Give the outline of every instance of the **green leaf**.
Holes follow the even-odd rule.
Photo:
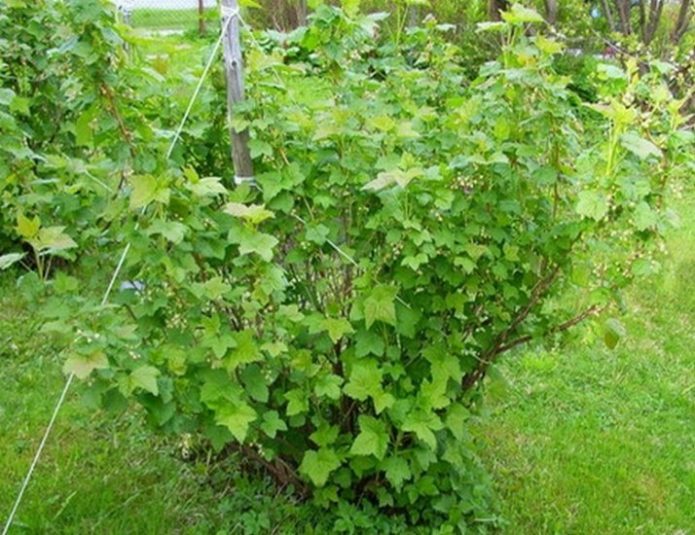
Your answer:
[[[252,330],[246,328],[246,330],[233,333],[232,337],[236,345],[227,355],[225,362],[226,367],[230,372],[235,370],[239,365],[248,364],[262,360],[263,356],[255,340],[255,336]]]
[[[229,374],[220,368],[214,370],[210,370],[206,373],[204,382],[200,394],[200,400],[208,407],[212,409],[217,409],[228,402],[239,403],[243,396],[243,391],[237,381],[231,379]]]
[[[391,171],[379,173],[376,178],[364,185],[362,189],[368,191],[379,191],[394,185],[397,185],[404,189],[413,179],[417,178],[423,174],[422,168],[414,168],[407,171],[396,169]]]
[[[636,121],[637,113],[635,109],[626,106],[616,99],[613,99],[610,104],[596,103],[584,104],[588,107],[608,118],[615,122],[618,125],[628,125]]]
[[[4,255],[0,256],[0,270],[4,270],[7,269],[14,264],[22,259],[27,254],[23,253],[9,253]]]
[[[481,32],[502,32],[506,30],[509,26],[506,22],[500,21],[486,21],[477,23],[476,27],[476,31]]]
[[[337,343],[344,335],[354,332],[351,324],[346,318],[325,318],[322,323],[324,328],[328,333],[333,343]]]
[[[272,410],[264,413],[263,417],[263,421],[260,426],[262,431],[271,438],[275,438],[278,431],[287,431],[288,429],[287,424],[280,417],[277,411]]]
[[[620,66],[608,63],[599,63],[596,67],[596,71],[602,79],[624,80],[627,81],[628,79],[628,75]]]
[[[435,343],[423,350],[423,356],[430,362],[431,368],[431,375],[435,381],[442,381],[446,382],[449,378],[456,381],[460,380],[462,374],[459,359],[456,355],[450,353],[444,344],[439,343]]]
[[[64,373],[69,374],[73,374],[80,379],[86,379],[94,369],[107,369],[109,365],[108,359],[104,353],[100,351],[96,351],[86,355],[74,353],[68,357],[64,364],[63,369]]]
[[[91,123],[94,119],[94,115],[91,111],[87,111],[78,117],[74,124],[75,128],[75,141],[78,146],[85,146],[90,147],[93,143],[93,133]]]
[[[251,363],[250,365],[246,366],[241,374],[241,379],[244,384],[246,390],[251,397],[257,401],[264,403],[268,401],[269,396],[269,392],[265,377],[263,375],[259,366]]]
[[[369,296],[364,300],[364,314],[366,325],[368,329],[372,326],[375,321],[381,321],[392,325],[396,325],[396,315],[394,302],[397,294],[397,289],[393,287],[385,285],[377,285],[372,291]]]
[[[402,261],[401,264],[405,266],[410,267],[413,271],[417,271],[420,266],[427,263],[429,257],[424,253],[418,253],[418,254],[405,257]]]
[[[339,434],[340,430],[338,426],[332,426],[328,425],[324,422],[322,422],[318,429],[312,433],[309,437],[312,441],[320,447],[327,446],[335,442]]]
[[[392,407],[396,400],[393,395],[387,392],[382,391],[372,395],[376,414],[380,414],[384,410]]]
[[[401,457],[389,457],[382,462],[381,466],[385,473],[387,479],[396,489],[400,489],[405,481],[409,480],[412,476],[411,470],[407,461]]]
[[[278,240],[272,236],[246,227],[242,227],[237,231],[230,233],[230,241],[239,245],[239,254],[244,255],[254,253],[258,254],[264,261],[271,262],[273,255],[273,248],[278,244]]]
[[[130,375],[129,380],[132,388],[141,388],[156,396],[159,395],[159,390],[157,380],[157,378],[160,374],[159,370],[153,366],[143,365],[134,370]]]
[[[564,43],[551,38],[550,40],[541,34],[538,34],[535,39],[535,44],[544,54],[551,55],[557,54],[563,51],[565,47]]]
[[[466,434],[465,427],[466,429],[466,423],[470,415],[469,411],[463,406],[459,404],[453,404],[448,410],[445,420],[446,427],[450,430],[455,439],[460,441],[464,439]]]
[[[251,139],[248,143],[249,150],[251,158],[255,159],[261,156],[265,155],[272,158],[273,153],[273,149],[271,145],[265,141],[258,139]]]
[[[641,159],[645,159],[651,156],[653,157],[660,158],[662,154],[661,150],[655,145],[647,139],[643,138],[634,132],[627,132],[621,136],[620,141],[623,147],[633,154]]]
[[[12,90],[8,88],[0,87],[0,104],[3,105],[9,106],[13,100],[17,96]]]
[[[323,245],[326,242],[330,232],[329,228],[324,225],[320,224],[311,224],[307,225],[306,232],[306,238],[310,241],[319,245]]]
[[[506,259],[512,262],[516,262],[519,261],[519,247],[508,244],[505,244],[503,248],[504,252],[505,258]]]
[[[243,443],[248,433],[250,423],[257,419],[257,413],[252,407],[242,401],[241,403],[223,405],[218,411],[216,415],[216,422],[229,430],[239,443]]]
[[[386,115],[380,115],[370,118],[368,122],[370,127],[373,127],[383,132],[387,132],[394,129],[396,124],[394,120],[390,116]]]
[[[15,96],[10,105],[10,111],[17,114],[24,115],[28,115],[31,111],[30,105],[32,101],[26,97]]]
[[[187,229],[186,225],[179,222],[172,221],[156,220],[150,225],[146,231],[147,235],[156,235],[158,234],[164,236],[169,241],[175,244],[178,244],[182,242],[185,236]]]
[[[61,251],[77,247],[76,243],[69,235],[64,232],[65,227],[55,226],[41,228],[36,236],[29,240],[31,244],[37,251],[46,252],[54,252]]]
[[[426,380],[421,383],[418,395],[421,407],[429,409],[442,409],[450,404],[450,399],[446,396],[447,383],[446,378],[438,377],[430,381]]]
[[[396,134],[398,138],[405,139],[415,139],[420,137],[420,133],[415,129],[412,121],[402,121],[397,124],[396,130]]]
[[[227,353],[228,349],[236,347],[236,342],[232,334],[225,333],[221,335],[211,334],[206,334],[202,340],[203,347],[211,348],[216,358],[223,358]]]
[[[382,377],[382,371],[374,360],[370,359],[355,362],[352,368],[348,382],[344,388],[344,392],[349,396],[360,401],[364,401],[370,396],[377,396],[382,393],[381,381]]]
[[[39,218],[37,217],[30,219],[26,217],[20,212],[17,215],[17,224],[16,228],[20,236],[28,240],[34,238],[38,234],[40,227],[41,223]]]
[[[650,259],[646,258],[638,258],[632,263],[631,270],[632,274],[638,277],[646,277],[659,272],[659,264]]]
[[[657,215],[645,201],[638,204],[635,210],[634,219],[635,226],[638,230],[643,231],[653,228],[657,225],[658,220]]]
[[[343,382],[342,377],[332,374],[323,374],[318,376],[314,389],[315,394],[319,397],[324,397],[335,400],[339,399],[341,394],[341,390],[340,388]]]
[[[357,333],[355,337],[355,353],[357,357],[363,357],[372,354],[376,356],[380,356],[384,354],[385,344],[383,337],[378,333],[373,331],[361,329]]]
[[[515,3],[512,6],[511,10],[503,12],[501,16],[503,20],[511,24],[516,24],[533,23],[544,22],[544,18],[536,11]]]
[[[387,451],[389,442],[389,436],[384,423],[377,419],[366,415],[361,415],[358,419],[360,432],[354,441],[350,450],[350,455],[373,455],[379,459],[383,459]]]
[[[309,407],[307,394],[303,390],[296,388],[285,393],[284,396],[288,403],[286,411],[288,416],[295,416],[307,412]]]
[[[218,276],[219,277],[213,277],[203,283],[202,289],[204,296],[211,300],[220,299],[224,298],[225,294],[232,289],[231,285],[226,282],[223,278]]]
[[[436,414],[419,410],[409,414],[403,423],[402,430],[408,432],[412,432],[416,435],[418,439],[422,441],[429,446],[432,450],[436,450],[436,438],[433,431],[442,429],[443,425],[441,421]]]
[[[222,299],[231,289],[231,285],[224,281],[224,279],[220,276],[216,276],[211,278],[203,283],[195,283],[192,287],[194,294],[199,297],[204,297],[210,300],[215,300]]]
[[[418,323],[421,318],[421,314],[413,308],[406,307],[406,306],[400,303],[397,306],[397,325],[396,329],[399,334],[408,338],[415,338],[418,332]]]
[[[586,190],[579,193],[576,210],[579,215],[599,221],[608,213],[608,203],[606,195],[597,191]]]
[[[610,318],[605,322],[604,329],[604,344],[610,349],[614,349],[622,338],[626,336],[627,332],[625,328],[619,320],[615,318]]]
[[[324,447],[316,451],[310,450],[305,452],[302,462],[299,467],[300,472],[308,477],[317,487],[321,487],[325,485],[330,474],[340,466],[340,459],[334,450],[330,448]]]
[[[276,357],[282,354],[287,352],[288,348],[284,342],[278,341],[273,342],[267,342],[262,345],[261,349],[266,352],[272,357]]]
[[[199,197],[213,197],[219,195],[223,195],[227,193],[227,189],[221,184],[221,179],[218,177],[207,177],[200,179],[196,182],[189,182],[185,184],[185,187],[195,195]]]
[[[263,206],[253,204],[248,206],[240,203],[231,202],[225,205],[224,211],[233,216],[249,222],[254,225],[256,225],[270,218],[274,218],[274,214]]]
[[[376,178],[364,185],[362,189],[365,190],[379,191],[394,184],[395,182],[395,176],[391,173],[387,173],[379,173]]]
[[[348,16],[353,18],[357,16],[360,12],[360,8],[361,0],[342,0],[341,4],[343,9]]]
[[[226,445],[234,439],[228,429],[222,426],[209,422],[205,427],[203,431],[204,436],[209,440],[215,452],[219,453],[224,447]]]
[[[142,208],[155,201],[165,204],[169,202],[169,190],[164,185],[160,183],[158,179],[150,175],[141,175],[132,178],[131,181],[133,188],[130,198],[130,208],[135,209]]]

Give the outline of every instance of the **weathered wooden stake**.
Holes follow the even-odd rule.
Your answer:
[[[227,87],[228,114],[230,122],[231,151],[235,174],[236,183],[253,180],[253,166],[248,146],[249,134],[247,130],[237,133],[231,125],[234,106],[244,100],[244,86],[243,63],[241,45],[240,26],[238,14],[239,5],[237,0],[221,0],[223,29],[225,24],[227,29],[223,40],[225,68]],[[227,20],[229,16],[234,17],[227,25]]]
[[[205,9],[204,0],[198,0],[198,30],[200,35],[204,35],[206,31],[205,16]]]

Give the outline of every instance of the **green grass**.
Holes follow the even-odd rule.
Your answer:
[[[32,480],[10,533],[67,533],[136,533],[141,534],[230,532],[245,526],[258,526],[257,534],[286,520],[291,525],[301,520],[290,518],[296,511],[292,499],[276,494],[263,479],[250,480],[239,473],[234,457],[214,464],[206,458],[184,458],[185,438],[175,441],[147,433],[141,412],[133,410],[117,415],[91,409],[82,399],[82,384],[74,383]],[[0,527],[5,522],[65,380],[60,370],[63,358],[52,349],[50,338],[40,332],[40,321],[28,314],[27,307],[14,283],[14,273],[5,273],[0,279],[0,444]]]
[[[167,449],[145,437],[132,417],[112,419],[102,414],[89,413],[77,400],[78,387],[70,395],[39,465],[18,516],[16,526],[32,533],[61,532],[79,533],[108,526],[110,532],[126,532],[128,525],[139,525],[143,533],[161,532],[176,525],[181,519],[166,509],[166,503],[174,494],[179,501],[186,495],[180,481],[181,469],[171,458]],[[21,303],[9,280],[5,278],[0,306],[1,341],[0,362],[0,444],[0,518],[4,520],[16,493],[63,384],[59,359],[51,349],[50,343],[37,330],[21,307]]]
[[[605,349],[600,341],[577,343],[572,347],[554,351],[529,351],[501,366],[507,385],[505,391],[488,405],[488,416],[477,431],[482,441],[483,455],[497,485],[509,533],[608,533],[695,534],[695,214],[692,201],[680,203],[685,225],[669,239],[670,258],[665,261],[663,273],[630,293],[628,314],[624,319],[630,335],[613,351]]]
[[[130,22],[133,27],[154,30],[198,30],[199,16],[197,9],[174,10],[158,9],[137,9],[132,12]],[[205,11],[203,16],[207,27],[217,29],[217,14],[215,10],[207,10]]]

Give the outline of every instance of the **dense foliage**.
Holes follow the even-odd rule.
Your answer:
[[[51,257],[74,258],[75,246],[92,247],[115,217],[111,204],[128,173],[153,171],[156,165],[154,154],[160,153],[159,141],[145,116],[164,111],[161,105],[151,103],[156,85],[164,81],[155,71],[137,66],[128,61],[124,40],[114,25],[113,8],[97,0],[59,2],[11,0],[0,5],[0,81],[0,130],[3,140],[0,150],[0,243],[4,248],[21,239],[29,243],[33,258],[29,261],[37,266],[42,275]]]
[[[467,430],[482,380],[499,355],[525,342],[557,336],[583,320],[620,306],[620,289],[659,268],[655,252],[661,233],[677,219],[664,204],[669,185],[687,163],[693,139],[662,76],[668,65],[598,64],[589,81],[597,102],[587,105],[554,66],[564,44],[528,27],[544,23],[536,12],[516,6],[498,22],[482,25],[478,31],[503,43],[501,57],[484,65],[474,80],[466,78],[466,57],[443,36],[449,29],[429,19],[423,27],[404,29],[398,40],[377,38],[380,16],[346,15],[338,8],[319,7],[306,28],[248,43],[248,101],[235,110],[234,129],[249,129],[257,183],[232,188],[224,141],[223,87],[206,97],[169,162],[163,156],[173,123],[171,106],[160,97],[172,91],[155,72],[125,60],[107,9],[99,3],[69,2],[42,16],[18,0],[2,7],[3,32],[22,16],[28,19],[5,46],[18,51],[3,58],[2,129],[14,142],[3,149],[2,174],[3,236],[30,243],[44,279],[52,273],[40,258],[68,250],[117,252],[117,245],[130,244],[123,276],[128,281],[106,306],[77,291],[78,281],[62,273],[51,282],[45,330],[70,349],[64,370],[88,381],[90,400],[116,409],[134,398],[146,408],[153,424],[171,433],[203,435],[218,451],[234,452],[263,466],[276,481],[321,504],[371,503],[416,525],[439,526],[444,533],[485,525],[490,497]],[[613,347],[624,332],[619,322],[610,318],[603,327],[606,343]],[[45,124],[53,99],[62,102],[61,119]],[[45,91],[27,84],[39,71],[47,73]],[[27,293],[43,291],[31,277],[23,278]],[[7,265],[22,255],[19,250],[2,257]],[[55,42],[25,28],[44,28]],[[49,67],[32,63],[42,50]]]

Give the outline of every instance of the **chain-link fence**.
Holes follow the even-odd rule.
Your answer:
[[[204,33],[207,27],[216,20],[216,12],[219,0],[114,0],[124,19],[130,24],[135,27],[161,31],[166,30],[174,30],[181,31],[196,30]]]

